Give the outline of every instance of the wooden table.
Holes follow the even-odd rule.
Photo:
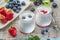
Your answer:
[[[21,33],[19,27],[20,29],[19,22],[19,17],[11,23],[12,24],[17,28],[17,36],[15,37],[11,37],[13,36],[9,35],[8,30],[8,28],[10,24],[7,26],[4,28],[0,30],[0,39],[8,40],[12,40],[18,38],[22,38],[27,36],[28,35],[24,34]],[[42,28],[40,28],[36,26],[36,27],[35,31],[31,34],[33,35],[37,35],[41,37],[39,38],[51,38],[60,37],[60,33],[56,32],[56,30],[52,29],[52,26],[49,27],[50,31],[51,29],[50,33],[48,33],[45,35],[41,35],[40,31],[41,31]],[[53,9],[55,17],[55,18],[59,27],[60,27],[60,0],[56,0],[54,1],[58,4],[58,8]]]

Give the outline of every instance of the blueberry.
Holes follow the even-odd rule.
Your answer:
[[[20,12],[21,8],[22,7],[17,7],[17,11],[18,9]]]
[[[56,8],[57,6],[56,2],[55,4],[54,2],[52,5],[53,8]]]
[[[19,11],[17,8],[16,13],[19,13],[20,10]]]
[[[18,0],[17,3],[20,3],[20,1]]]
[[[50,2],[53,2],[55,0],[50,0]]]
[[[17,5],[17,2],[15,1],[12,2],[14,3],[12,4]]]
[[[37,5],[37,2],[35,0],[34,5]]]
[[[27,4],[24,2],[24,1],[20,4],[24,6]]]
[[[10,0],[11,3],[13,0]]]
[[[42,3],[42,0],[40,0],[36,1],[40,4]]]
[[[17,8],[15,7],[11,8],[14,10],[12,11],[16,11]]]
[[[27,17],[32,18],[32,16],[30,15]]]
[[[9,2],[9,4],[13,4],[13,2]]]
[[[30,11],[34,12],[36,10],[33,8],[32,7]]]
[[[46,29],[46,32],[48,32],[48,29]]]
[[[42,3],[37,2],[34,2],[34,5],[38,6]]]
[[[19,6],[21,6],[21,4],[19,3],[16,4]]]
[[[46,39],[49,40],[51,39]]]
[[[41,33],[43,35],[47,34],[46,33],[45,30],[42,30]]]
[[[18,5],[13,5],[16,7],[18,7]]]
[[[8,5],[10,9],[12,6],[12,5]]]
[[[24,15],[22,18],[23,19],[25,19]]]
[[[9,7],[10,6],[6,5],[6,8],[9,9]]]

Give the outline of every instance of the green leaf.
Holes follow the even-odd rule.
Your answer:
[[[11,0],[6,0],[4,1],[8,3],[10,1]]]
[[[34,36],[34,40],[39,40],[41,39],[37,36]]]

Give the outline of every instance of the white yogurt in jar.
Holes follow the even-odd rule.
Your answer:
[[[30,33],[34,31],[35,27],[35,21],[34,14],[32,12],[28,11],[24,11],[21,15],[20,13],[19,19],[20,17],[20,31],[24,33]]]
[[[36,24],[42,27],[45,27],[51,24],[52,18],[51,17],[52,9],[50,7],[40,6],[39,6],[36,11],[37,12],[36,15]],[[44,12],[41,12],[42,10],[47,11],[44,15]]]

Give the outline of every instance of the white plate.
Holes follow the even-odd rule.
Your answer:
[[[25,1],[26,5],[22,7],[21,6],[22,10],[18,13],[14,13],[14,15],[13,19],[4,24],[0,23],[0,29],[4,28],[5,27],[15,19],[27,8],[31,3],[29,0],[20,0],[20,2]],[[2,6],[3,6],[3,5],[2,4]]]

